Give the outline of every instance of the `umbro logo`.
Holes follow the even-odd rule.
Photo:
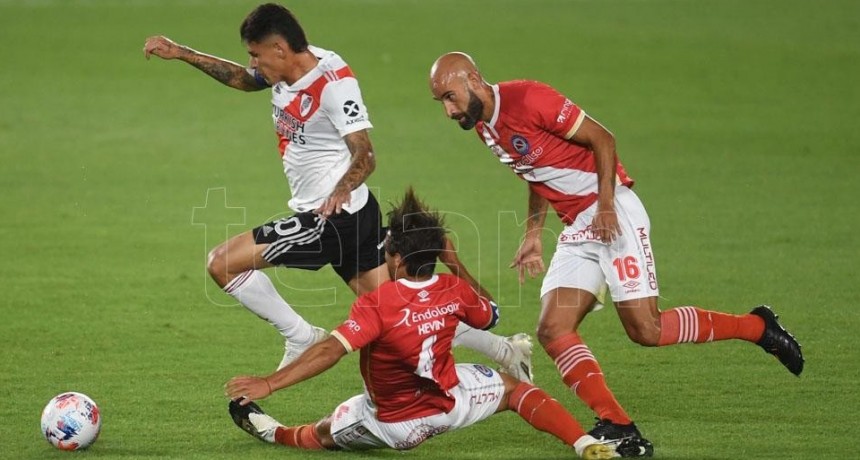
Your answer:
[[[417,295],[419,297],[419,301],[422,302],[426,302],[430,300],[429,297],[430,294],[425,290],[421,290]]]
[[[350,117],[354,117],[358,116],[360,112],[360,108],[358,103],[351,100],[347,100],[343,106],[343,110],[344,114]]]

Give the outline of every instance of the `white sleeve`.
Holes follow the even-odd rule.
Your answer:
[[[360,130],[372,128],[367,111],[356,78],[347,77],[327,84],[323,90],[321,97],[321,107],[328,115],[334,126],[342,137]]]

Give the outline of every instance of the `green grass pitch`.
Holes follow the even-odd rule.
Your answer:
[[[591,315],[580,330],[602,365],[610,385],[663,459],[775,459],[856,458],[858,450],[860,355],[858,292],[860,164],[860,7],[856,1],[744,0],[342,1],[290,1],[314,44],[340,52],[358,75],[371,116],[378,169],[369,181],[385,207],[409,185],[448,216],[466,261],[504,304],[500,333],[532,332],[537,321],[539,279],[519,287],[508,265],[518,243],[526,200],[525,187],[469,133],[462,132],[430,97],[426,80],[430,63],[445,50],[471,52],[489,81],[531,77],[556,85],[616,134],[619,154],[650,213],[664,308],[690,304],[739,313],[769,302],[804,345],[807,367],[799,380],[754,345],[737,342],[647,350],[628,341],[612,308]],[[232,426],[221,386],[234,374],[270,372],[280,360],[283,345],[274,331],[217,289],[204,272],[206,251],[229,236],[285,213],[288,189],[277,157],[266,92],[249,95],[225,88],[181,62],[145,61],[141,51],[146,36],[161,33],[203,51],[246,62],[237,27],[255,1],[0,0],[0,314],[0,459],[272,458],[569,459],[574,453],[509,412],[462,431],[439,437],[408,453],[307,453],[261,444]],[[68,389],[87,393],[101,405],[104,423],[100,439],[89,451],[75,455],[53,450],[39,435],[39,413],[49,398]],[[260,403],[287,424],[313,422],[362,388],[354,355],[330,372]],[[269,271],[288,300],[312,322],[331,329],[344,318],[353,295],[328,268],[319,272]],[[591,413],[564,388],[550,359],[536,349],[536,380],[590,427]],[[547,262],[560,224],[551,218],[544,247]],[[462,360],[480,360],[474,353],[457,351]]]

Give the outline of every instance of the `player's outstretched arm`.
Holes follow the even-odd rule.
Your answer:
[[[285,367],[266,377],[248,376],[233,377],[225,386],[227,396],[234,400],[245,398],[239,403],[245,405],[254,400],[265,398],[275,391],[286,388],[313,377],[333,367],[347,352],[343,345],[334,336],[312,346],[296,360]]]
[[[147,59],[154,55],[166,60],[179,59],[195,67],[225,85],[244,91],[257,91],[266,88],[249,73],[246,68],[234,62],[200,52],[174,42],[165,36],[153,36],[146,39],[143,51]]]

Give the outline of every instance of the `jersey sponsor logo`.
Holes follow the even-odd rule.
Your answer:
[[[354,320],[350,319],[346,321],[345,320],[344,325],[353,333],[357,333],[361,331],[361,326]]]
[[[567,231],[567,229],[560,235],[559,242],[569,242],[592,241],[600,242],[601,240],[599,235],[592,225],[589,225],[584,228],[574,231]]]
[[[650,240],[646,230],[644,227],[638,227],[637,231],[644,256],[648,283],[650,289],[655,290],[659,289],[656,277],[654,257],[650,245]]]
[[[302,93],[300,101],[300,108],[299,112],[301,117],[305,118],[308,114],[313,104],[314,100],[313,96],[306,93]]]
[[[359,115],[360,111],[360,105],[356,102],[351,100],[347,100],[342,107],[344,114],[350,117],[355,117]]]
[[[565,122],[570,115],[570,113],[574,105],[570,99],[566,99],[560,111],[556,121],[560,124]]]
[[[292,115],[283,108],[273,105],[273,117],[275,121],[275,126],[276,132],[290,143],[295,142],[302,145],[306,144],[306,140],[304,135],[305,131],[305,123]]]
[[[525,155],[529,153],[530,147],[528,140],[524,137],[518,134],[514,134],[511,139],[511,143],[517,153],[521,155]]]
[[[363,122],[367,120],[366,116],[363,115],[359,117],[348,120],[344,125],[349,126],[356,123]]]
[[[460,306],[460,302],[452,302],[443,306],[439,306],[419,312],[413,312],[408,307],[400,310],[404,317],[397,323],[393,326],[395,327],[403,325],[410,327],[414,324],[451,315],[455,312],[459,311]]]
[[[445,425],[439,426],[435,426],[427,424],[420,424],[411,430],[404,441],[397,441],[394,446],[396,449],[403,450],[409,449],[419,445],[426,440],[432,437],[445,432],[449,430],[449,426]]]

